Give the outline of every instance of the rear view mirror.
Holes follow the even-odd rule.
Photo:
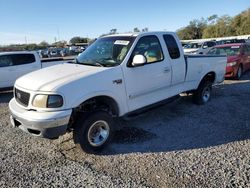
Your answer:
[[[135,55],[133,58],[132,66],[136,66],[134,67],[139,66],[140,66],[144,65],[147,61],[145,57],[145,56],[138,54],[140,55]]]

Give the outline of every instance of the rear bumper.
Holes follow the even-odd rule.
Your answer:
[[[17,127],[26,132],[35,136],[43,137],[46,138],[50,138],[50,139],[58,137],[61,135],[65,134],[67,130],[69,121],[72,111],[71,109],[69,110],[50,112],[46,112],[28,111],[24,109],[17,105],[14,98],[10,101],[9,106],[9,108],[11,113],[10,120],[11,120],[11,124],[15,127]]]

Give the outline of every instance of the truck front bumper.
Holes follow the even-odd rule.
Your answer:
[[[17,127],[26,132],[35,136],[47,138],[51,139],[56,138],[66,133],[72,110],[68,110],[49,112],[27,111],[29,110],[24,109],[17,105],[14,98],[10,101],[9,106],[9,107],[11,114],[10,119],[13,126],[13,127]]]

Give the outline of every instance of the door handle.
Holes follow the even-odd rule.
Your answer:
[[[170,72],[170,68],[164,68],[164,73],[166,73]]]

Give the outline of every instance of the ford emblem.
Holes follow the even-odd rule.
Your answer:
[[[20,99],[21,98],[21,94],[19,93],[15,94],[18,96],[16,97]]]

